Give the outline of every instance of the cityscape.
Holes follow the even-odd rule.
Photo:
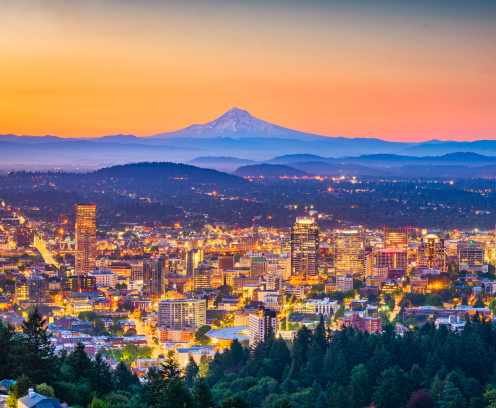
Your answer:
[[[496,13],[495,0],[468,2],[448,0],[429,1],[237,0],[0,0],[0,375],[0,408],[496,408]]]

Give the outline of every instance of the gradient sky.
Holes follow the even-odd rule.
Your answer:
[[[141,0],[0,0],[0,134],[53,135],[68,137],[87,137],[122,133],[143,136],[180,129],[192,124],[211,121],[234,106],[247,110],[256,117],[289,128],[327,136],[372,137],[399,141],[496,139],[496,1],[422,0],[363,0],[305,0],[183,0],[179,1]]]

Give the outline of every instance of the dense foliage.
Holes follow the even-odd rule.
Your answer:
[[[35,310],[23,326],[23,333],[19,335],[8,325],[0,324],[0,377],[18,380],[7,402],[11,406],[33,386],[44,395],[54,395],[72,406],[98,408],[102,407],[153,408],[277,407],[361,408],[373,403],[377,408],[464,407],[476,408],[496,407],[496,328],[476,315],[461,332],[451,332],[443,325],[437,330],[430,322],[402,336],[396,335],[391,325],[387,325],[381,334],[370,334],[346,329],[336,332],[327,331],[322,320],[313,332],[303,326],[298,332],[292,344],[270,333],[268,339],[249,350],[236,341],[222,354],[218,353],[209,364],[204,356],[199,365],[191,358],[183,374],[171,358],[158,370],[151,368],[146,375],[146,382],[141,384],[125,363],[121,362],[113,372],[101,354],[97,353],[94,359],[89,358],[82,344],[78,344],[72,353],[55,356],[41,315]]]

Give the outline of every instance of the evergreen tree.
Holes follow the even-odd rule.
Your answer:
[[[330,389],[328,393],[330,397],[330,408],[351,408],[351,404],[349,399],[346,393],[346,389],[340,384],[334,383]]]
[[[274,408],[293,408],[294,406],[294,404],[290,401],[287,398],[285,394],[282,399],[276,404],[275,404]]]
[[[190,356],[188,362],[188,363],[185,368],[184,377],[187,385],[191,387],[193,385],[195,378],[199,372],[199,368],[197,364],[194,359]]]
[[[330,375],[331,382],[335,382],[344,386],[347,386],[349,382],[349,372],[346,360],[343,351],[339,351],[337,356],[337,360]]]
[[[304,368],[304,374],[302,377],[302,381],[305,385],[309,385],[315,381],[322,381],[323,377],[323,371],[324,367],[323,363],[324,355],[322,350],[318,344],[314,336],[314,340],[308,352],[308,360]]]
[[[433,400],[437,400],[440,392],[441,392],[443,385],[443,384],[439,377],[436,375],[433,380],[431,385],[430,392],[431,396],[435,399]]]
[[[55,398],[55,394],[53,388],[45,383],[41,383],[43,384],[36,385],[34,388],[34,391],[39,394],[45,396],[49,398]]]
[[[465,405],[459,395],[456,395],[452,402],[446,407],[448,408],[465,408]]]
[[[447,381],[444,386],[444,389],[440,392],[438,397],[437,402],[440,408],[447,408],[453,400],[458,396],[461,400],[462,395],[460,390],[451,382]],[[465,401],[463,400],[463,406],[465,405]]]
[[[72,370],[77,380],[81,380],[83,378],[88,378],[89,375],[91,375],[92,363],[85,349],[85,346],[80,342],[78,342],[75,347],[73,352],[70,353],[66,359],[66,363]]]
[[[195,408],[195,402],[192,393],[186,385],[183,378],[177,377],[179,376],[175,376],[168,380],[166,390],[165,390],[163,399],[159,402],[158,406],[162,408]]]
[[[247,402],[241,397],[237,395],[235,395],[225,399],[220,405],[220,408],[251,408],[250,404]]]
[[[15,340],[20,341],[20,339],[16,338],[14,326],[7,322],[4,323],[0,321],[0,361],[2,362],[0,365],[0,378],[4,379],[8,379],[13,378],[13,361],[10,357]]]
[[[322,392],[320,392],[316,404],[313,406],[316,408],[329,408],[329,402],[328,404],[326,393]]]
[[[350,400],[351,404],[351,408],[361,408],[365,405],[366,401],[366,399],[364,391],[360,385],[357,380],[352,380],[349,386],[348,387],[348,393]]]
[[[50,334],[45,326],[45,321],[36,307],[33,312],[29,313],[28,318],[22,325],[23,334],[20,341],[13,344],[11,357],[14,369],[13,375],[25,375],[31,379],[34,383],[49,383],[56,371],[57,361],[54,355],[54,346],[52,346],[50,339]]]
[[[302,367],[304,361],[303,356],[303,347],[302,342],[294,340],[291,358],[291,364],[288,376],[292,380],[299,380]]]
[[[139,384],[139,378],[134,374],[131,371],[122,360],[117,366],[113,373],[115,384],[116,389],[121,390],[128,390],[132,385]]]
[[[410,392],[415,392],[423,388],[425,381],[424,373],[418,364],[414,364],[411,369],[408,378],[408,380]]]
[[[366,369],[364,364],[359,364],[352,369],[351,373],[350,382],[356,382],[363,392],[365,399],[365,403],[369,402],[369,401],[372,396],[372,390],[369,385],[368,378],[368,373]]]
[[[243,348],[238,340],[234,339],[231,344],[230,348],[225,352],[225,369],[228,370],[236,366],[244,364],[244,357]],[[266,348],[270,347],[268,342],[264,344],[265,349]],[[272,336],[273,338],[273,331]]]
[[[277,380],[281,380],[284,370],[291,362],[291,354],[287,346],[285,341],[279,336],[274,342],[271,348],[270,353],[270,359],[272,363],[273,369],[273,375]]]
[[[378,384],[375,390],[373,398],[375,403],[378,408],[395,408],[403,406],[406,403],[408,396],[407,375],[397,366],[395,366],[382,372],[378,380]]]
[[[94,361],[92,361],[91,366],[87,375],[92,388],[96,393],[97,397],[101,397],[104,395],[108,394],[114,390],[114,384],[111,371],[108,364],[100,353],[96,353],[94,359]]]
[[[194,394],[194,400],[196,404],[197,408],[215,408],[216,406],[212,393],[205,378],[200,376],[197,379],[195,383]]]

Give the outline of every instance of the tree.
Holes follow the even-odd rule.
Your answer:
[[[74,351],[70,353],[66,359],[66,364],[72,368],[74,374],[78,380],[82,378],[88,378],[89,375],[91,375],[92,363],[85,349],[85,346],[80,342],[78,342],[75,347]]]
[[[0,365],[0,378],[5,379],[9,378],[13,378],[13,369],[14,371],[13,360],[9,357],[13,350],[14,342],[19,340],[15,333],[15,327],[8,322],[4,323],[0,321],[0,361],[2,362]]]
[[[45,383],[43,383],[34,387],[34,391],[37,393],[50,398],[55,398],[55,394],[53,388]]]
[[[110,333],[121,336],[124,334],[124,330],[122,326],[119,324],[118,323],[111,325],[108,329]]]
[[[29,313],[28,318],[22,325],[23,334],[19,342],[14,342],[11,356],[14,369],[13,375],[20,375],[24,374],[36,384],[49,383],[56,370],[57,363],[54,354],[54,347],[51,343],[50,334],[45,326],[45,321],[36,307],[33,312]]]
[[[447,408],[453,400],[457,397],[461,399],[462,395],[460,390],[451,382],[447,381],[444,386],[444,388],[439,394],[437,402],[440,408]],[[465,403],[463,400],[463,407]]]
[[[334,316],[334,320],[337,322],[340,317],[344,317],[345,308],[343,303],[338,309],[335,314]]]
[[[419,365],[415,363],[410,371],[408,379],[409,384],[409,388],[411,392],[417,391],[421,389],[424,385],[425,381],[425,377],[423,372]]]
[[[435,404],[434,400],[430,394],[430,393],[422,389],[418,390],[420,391],[412,392],[409,400],[405,408],[434,408]]]
[[[426,297],[425,306],[443,306],[443,302],[441,296],[437,294],[430,294]]]
[[[135,306],[130,302],[127,301],[122,304],[122,309],[132,313],[135,311]]]
[[[165,408],[195,408],[195,402],[192,394],[188,387],[185,384],[184,379],[177,376],[173,376],[167,383],[167,386],[164,395],[164,397],[160,404],[162,406]]]
[[[361,408],[365,405],[366,401],[366,399],[364,391],[360,385],[357,380],[352,380],[348,388],[348,393],[350,400],[351,404],[351,408]]]
[[[270,353],[270,358],[274,371],[272,374],[277,380],[281,380],[284,370],[291,362],[291,354],[287,346],[285,341],[279,336],[274,342],[271,348]]]
[[[408,396],[407,376],[402,369],[397,366],[395,366],[382,372],[378,380],[378,384],[375,390],[373,398],[375,403],[378,408],[395,408],[400,407],[405,404]]]
[[[17,408],[17,402],[19,398],[23,397],[28,394],[28,390],[32,387],[32,383],[30,379],[26,376],[22,375],[11,388],[9,392],[9,395],[5,402],[9,408]]]
[[[187,385],[191,387],[193,385],[195,378],[199,372],[199,368],[197,364],[194,359],[190,356],[189,359],[188,363],[185,368],[184,377]]]
[[[194,394],[194,400],[196,404],[197,408],[215,408],[216,406],[212,393],[205,378],[203,377],[198,377],[195,383]]]
[[[94,321],[97,317],[97,316],[96,312],[90,311],[79,312],[78,318],[83,321],[89,321],[87,322]]]
[[[456,395],[455,397],[447,407],[448,408],[465,408],[465,405],[459,395]]]
[[[113,373],[115,383],[115,387],[119,390],[128,390],[132,385],[139,384],[139,379],[135,373],[134,375],[131,371],[122,360],[117,366]]]
[[[330,389],[329,388],[330,383],[328,383],[328,389],[329,389],[328,393],[330,397],[330,408],[351,408],[351,403],[346,393],[346,389],[340,384],[334,383]]]
[[[247,402],[241,397],[237,395],[235,395],[225,399],[220,405],[220,408],[251,408],[250,404]]]
[[[101,354],[97,353],[95,356],[90,368],[88,377],[92,388],[96,393],[97,397],[100,397],[109,393],[114,390],[114,384],[111,371],[109,366]]]
[[[206,355],[202,355],[201,359],[200,360],[199,372],[198,373],[199,377],[203,377],[207,376],[209,368],[208,359]]]
[[[112,408],[112,406],[108,403],[96,397],[94,397],[91,403],[88,407],[89,408]]]
[[[128,329],[125,334],[129,336],[136,336],[137,334],[137,330],[134,328],[132,327]]]
[[[211,330],[211,326],[207,325],[201,327],[195,332],[195,336],[194,338],[195,342],[204,345],[209,345],[210,343],[210,339],[208,336],[204,335]]]

